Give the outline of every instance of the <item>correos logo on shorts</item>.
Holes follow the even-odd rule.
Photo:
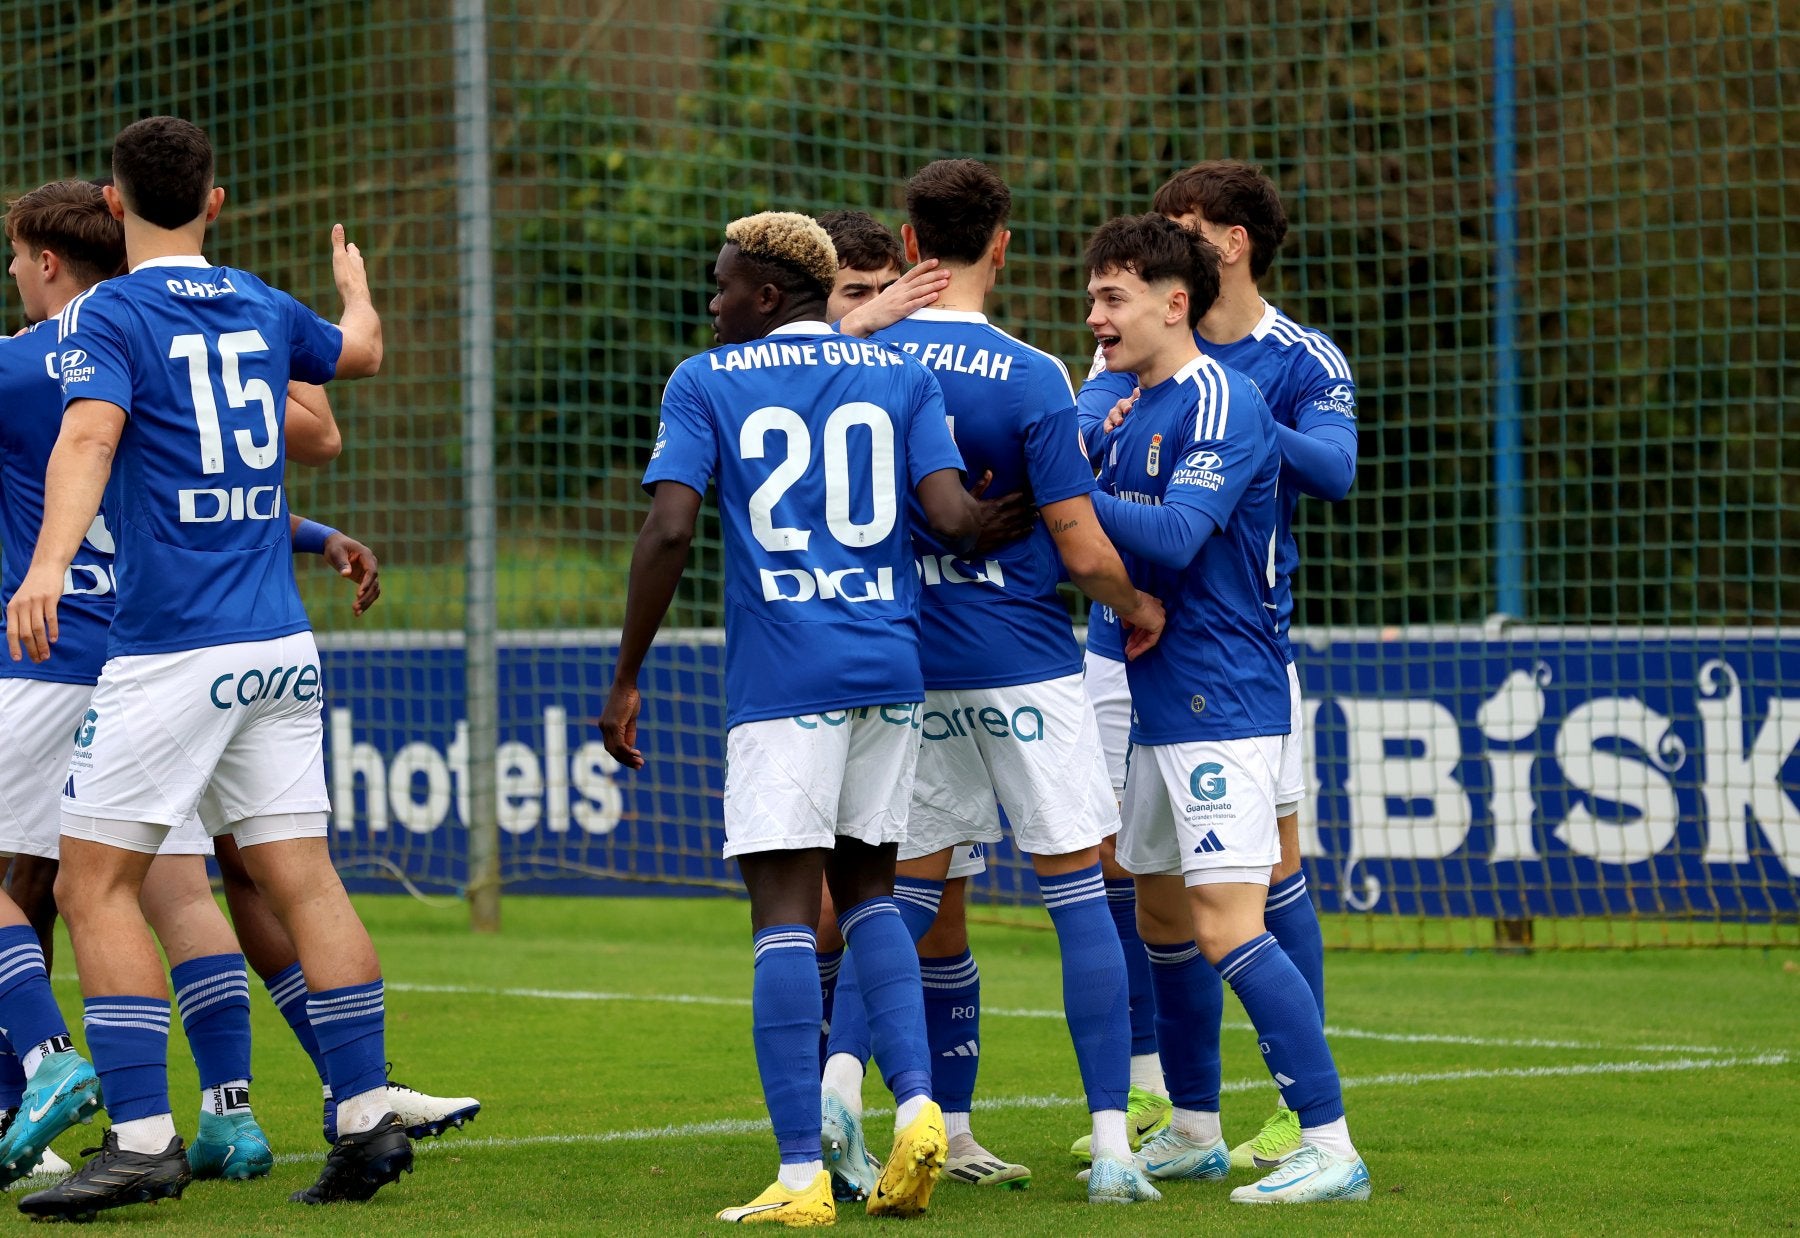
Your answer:
[[[1195,798],[1207,801],[1217,801],[1227,794],[1227,785],[1222,765],[1215,762],[1206,762],[1197,766],[1190,775],[1190,788]]]
[[[1044,716],[1036,706],[1024,705],[1009,713],[992,706],[979,708],[969,707],[948,711],[931,710],[924,714],[923,738],[929,741],[939,741],[957,737],[969,737],[979,728],[995,739],[1013,739],[1023,743],[1035,742],[1044,739]]]
[[[215,708],[223,710],[267,700],[280,700],[285,695],[302,702],[316,700],[320,695],[320,668],[315,662],[302,665],[275,666],[266,670],[255,668],[220,675],[210,686],[210,699]]]

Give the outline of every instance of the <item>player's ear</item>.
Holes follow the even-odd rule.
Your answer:
[[[1171,290],[1165,316],[1165,323],[1172,326],[1178,323],[1184,324],[1187,322],[1190,297],[1188,290],[1177,283]]]
[[[102,186],[103,196],[110,213],[115,220],[123,220],[125,212],[121,194],[114,183]]]
[[[996,233],[992,243],[991,252],[993,261],[992,265],[997,270],[1005,266],[1006,252],[1010,241],[1011,233],[1009,229],[999,228]]]
[[[756,305],[759,313],[765,315],[771,315],[779,309],[784,298],[782,290],[773,283],[765,283],[759,286],[756,295]]]
[[[919,250],[916,231],[910,223],[903,223],[901,230],[902,240],[905,259],[909,265],[916,265],[920,260]]]
[[[221,211],[225,198],[225,191],[223,187],[215,185],[209,192],[206,203],[205,221],[209,224],[215,221]]]
[[[51,250],[47,248],[40,252],[38,259],[43,280],[46,284],[53,283],[59,274],[61,269],[60,258]]]

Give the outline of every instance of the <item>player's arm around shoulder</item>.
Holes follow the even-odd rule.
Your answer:
[[[333,275],[344,304],[344,311],[338,323],[343,339],[334,377],[345,379],[371,377],[379,371],[384,357],[384,348],[381,321],[373,305],[364,262],[360,248],[346,241],[343,224],[335,224],[332,229]]]

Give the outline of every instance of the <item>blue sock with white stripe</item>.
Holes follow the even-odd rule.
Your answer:
[[[28,924],[0,927],[0,1023],[22,1063],[35,1047],[68,1036],[67,1024],[53,997],[41,947],[35,932]]]
[[[829,1039],[833,1017],[836,991],[845,952],[841,948],[835,951],[815,953],[815,958],[821,994],[821,1022],[819,1044],[821,1068],[829,1052]]]
[[[1325,1039],[1322,1022],[1304,979],[1273,936],[1266,932],[1230,952],[1217,965],[1218,974],[1233,987],[1256,1030],[1267,1068],[1280,1088],[1286,1105],[1297,1112],[1303,1128],[1324,1126],[1345,1116],[1339,1077]]]
[[[1220,1108],[1221,1072],[1220,1030],[1223,1011],[1223,983],[1192,941],[1169,945],[1145,945],[1147,964],[1156,988],[1156,1032],[1170,1102],[1180,1109],[1217,1112]]]
[[[1324,971],[1324,949],[1318,916],[1307,891],[1304,872],[1297,873],[1270,887],[1264,914],[1266,928],[1275,938],[1305,980],[1318,1008],[1321,1022],[1325,1016]]]
[[[86,1037],[108,1115],[114,1125],[170,1114],[166,1065],[171,1003],[163,999],[132,995],[89,997],[83,1006]]]
[[[368,1129],[345,1110],[367,1094],[386,1087],[384,982],[379,978],[371,982],[312,993],[307,999],[309,1020],[325,1062],[329,1086],[338,1110],[338,1132],[341,1137]]]
[[[1097,862],[1083,870],[1060,876],[1038,878],[1039,888],[1058,936],[1062,965],[1064,1007],[1090,1112],[1126,1109],[1129,1084],[1130,1050],[1129,996],[1126,969],[1119,938],[1106,905],[1106,893],[1100,868]]]
[[[1135,881],[1128,879],[1105,879],[1107,901],[1127,968],[1131,1053],[1135,1057],[1158,1052],[1156,1003],[1148,958],[1137,928]]]
[[[216,1114],[247,1112],[251,1059],[250,1005],[246,963],[242,953],[203,956],[175,966],[171,972],[175,995],[208,1110]]]
[[[844,971],[849,972],[852,961],[858,965],[862,995],[873,1050],[898,1107],[918,1098],[930,1099],[931,1059],[926,1033],[921,982],[915,943],[892,897],[871,898],[840,914],[840,927],[851,954]],[[840,1022],[842,1018],[842,982],[840,978]]]
[[[969,1113],[979,1067],[980,1038],[979,1023],[980,982],[978,966],[968,950],[948,958],[921,958],[919,964],[924,996],[927,1037],[932,1060],[932,1090],[934,1098],[946,1113]]]
[[[263,982],[273,1002],[292,1030],[298,1042],[311,1060],[322,1084],[329,1084],[325,1062],[320,1050],[318,1040],[311,1026],[308,1013],[308,992],[300,964],[296,962],[276,975]]]
[[[825,1052],[826,1059],[840,1053],[853,1055],[866,1065],[872,1054],[870,1034],[856,959],[853,952],[844,958],[839,972],[832,1013],[832,1025]],[[893,901],[914,944],[923,937],[935,919],[944,888],[944,882],[898,876]]]
[[[803,1164],[821,1159],[820,1107],[818,1088],[817,1036],[822,1016],[813,928],[803,925],[779,925],[754,933],[753,1038],[761,1084],[783,1164]]]

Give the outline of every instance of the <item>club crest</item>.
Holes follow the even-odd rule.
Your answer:
[[[1162,435],[1158,433],[1152,435],[1146,458],[1146,472],[1150,477],[1159,476]]]

